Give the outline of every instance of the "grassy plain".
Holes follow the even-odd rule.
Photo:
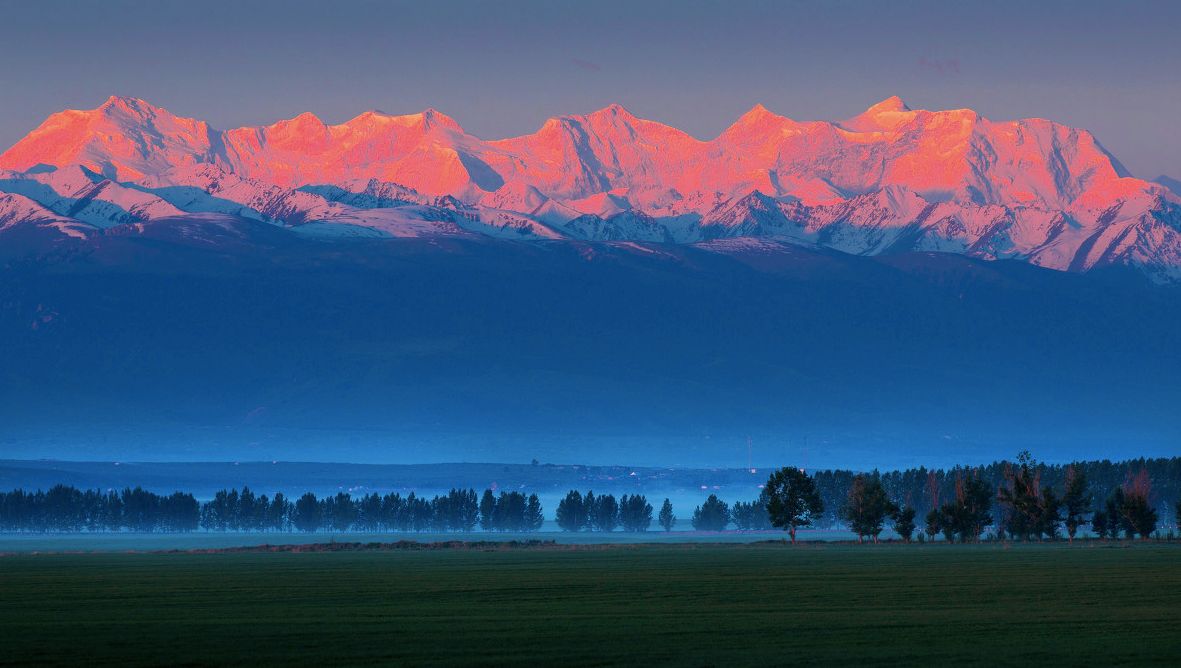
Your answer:
[[[872,663],[877,664],[1043,664],[1054,665],[1181,664],[1181,546],[1174,544],[878,545],[821,544],[553,546],[525,549],[299,553],[23,554],[0,558],[0,664],[138,665],[155,664],[356,665],[360,664],[715,665]]]

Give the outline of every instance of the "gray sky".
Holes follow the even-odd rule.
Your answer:
[[[1181,175],[1181,133],[1176,124],[1181,102],[1181,3],[1173,2],[763,2],[358,2],[146,2],[31,2],[0,0],[0,145],[8,147],[57,109],[95,107],[110,94],[134,95],[222,128],[267,123],[309,110],[334,123],[371,108],[402,114],[435,106],[481,137],[494,138],[532,132],[550,115],[587,112],[617,101],[642,116],[674,125],[702,138],[712,138],[756,101],[793,118],[843,119],[894,93],[916,108],[973,108],[993,119],[1039,116],[1089,129],[1138,176]]]

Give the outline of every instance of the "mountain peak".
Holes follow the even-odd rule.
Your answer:
[[[734,125],[742,125],[746,126],[753,125],[761,125],[769,121],[778,121],[786,118],[771,111],[760,103],[755,105],[741,116]]]
[[[637,117],[620,104],[613,103],[603,108],[586,115],[586,118],[591,120],[608,119],[618,119],[629,123],[639,120]]]
[[[463,129],[455,119],[433,108],[428,108],[418,113],[398,115],[390,114],[380,110],[374,109],[364,112],[345,122],[342,126],[356,128],[365,127],[374,125],[379,126],[392,125],[404,127],[422,126],[423,129],[443,128],[463,133]]]
[[[300,125],[322,125],[323,121],[314,113],[305,111],[286,121],[282,121],[285,123]]]
[[[772,112],[761,104],[756,104],[741,116],[719,136],[719,140],[725,137],[733,138],[740,136],[745,137],[775,132],[780,127],[786,123],[791,123],[790,119]]]
[[[104,109],[116,107],[120,107],[150,105],[143,99],[131,96],[111,95],[100,105],[99,109]]]
[[[131,180],[142,188],[191,187],[219,190],[216,196],[248,207],[287,188],[315,187],[263,216],[294,223],[326,216],[387,232],[394,218],[414,226],[452,219],[454,212],[412,211],[365,213],[369,205],[338,201],[349,210],[337,210],[324,194],[353,188],[353,181],[398,184],[392,198],[431,208],[444,195],[470,206],[473,225],[524,225],[543,237],[562,233],[542,226],[586,214],[612,220],[609,233],[633,240],[693,240],[709,232],[692,224],[692,216],[747,217],[727,233],[788,236],[859,254],[899,247],[1021,258],[1055,268],[1090,267],[1101,259],[1149,263],[1181,281],[1181,239],[1172,223],[1181,213],[1181,198],[1165,192],[1181,185],[1162,176],[1163,187],[1128,177],[1090,133],[1041,120],[984,122],[971,110],[912,111],[897,95],[884,99],[849,121],[793,121],[757,103],[716,139],[703,142],[669,125],[636,117],[619,103],[589,113],[554,117],[538,133],[488,142],[466,134],[454,120],[433,108],[402,116],[370,111],[331,128],[310,111],[268,126],[215,131],[199,120],[178,117],[135,97],[113,96],[96,109],[57,112],[0,157],[0,168],[27,173],[27,177],[6,179],[19,194],[55,189],[53,202],[83,191],[137,216],[146,202],[116,187]],[[821,230],[843,230],[830,241],[814,236]],[[1103,245],[1085,241],[1106,229]],[[151,211],[175,214],[156,202]],[[1078,225],[1058,225],[1067,217]]]
[[[93,111],[109,116],[120,115],[126,115],[141,118],[158,115],[163,110],[140,98],[125,96],[112,95]]]
[[[841,124],[845,128],[860,132],[866,132],[892,130],[906,123],[914,118],[916,114],[899,96],[892,96],[871,106],[861,114]]]
[[[136,180],[147,174],[163,171],[176,165],[209,159],[210,141],[209,127],[204,122],[176,116],[139,98],[127,96],[110,96],[98,107],[88,110],[69,110],[52,115],[36,129],[0,156],[0,167],[20,171],[40,166],[64,167],[70,165],[80,165],[114,180]]]
[[[899,96],[895,95],[883,100],[873,105],[866,110],[865,114],[875,114],[893,112],[908,112],[913,110]]]
[[[612,126],[633,126],[641,120],[620,104],[614,103],[600,109],[584,114],[567,114],[551,117],[546,120],[539,131],[545,133],[557,131],[572,126],[587,126],[600,129]]]
[[[442,128],[462,132],[463,130],[459,123],[453,118],[443,113],[432,107],[430,107],[416,115],[421,121],[425,129]]]

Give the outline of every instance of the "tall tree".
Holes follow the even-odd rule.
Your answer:
[[[502,491],[497,499],[496,508],[494,512],[494,525],[497,530],[518,532],[526,529],[526,520],[527,498],[521,493],[516,491],[506,492]]]
[[[651,524],[653,507],[647,501],[645,496],[639,495],[624,495],[620,501],[619,513],[620,523],[624,531],[633,532],[642,532],[647,531]]]
[[[737,529],[743,531],[751,530],[754,522],[754,514],[755,510],[754,503],[738,501],[732,504],[730,512],[732,521]]]
[[[583,498],[584,516],[587,530],[593,531],[598,529],[597,521],[598,517],[598,498],[594,495],[593,490],[589,490]]]
[[[420,532],[426,531],[432,525],[434,516],[433,511],[429,500],[419,496],[413,491],[406,498],[406,509],[408,525],[409,530]]]
[[[1106,508],[1098,508],[1093,511],[1091,519],[1091,524],[1092,530],[1099,539],[1106,539],[1111,531],[1111,527],[1109,527],[1108,520],[1109,514]]]
[[[695,509],[691,521],[694,530],[705,531],[722,531],[730,521],[728,504],[718,498],[715,494],[711,494],[703,504]]]
[[[942,522],[945,535],[950,539],[958,535],[961,542],[977,541],[983,530],[991,521],[990,511],[992,494],[987,483],[982,479],[978,472],[966,474],[958,470],[957,474],[954,500],[945,504],[942,509],[943,516]]]
[[[246,485],[239,494],[237,503],[233,528],[238,531],[250,531],[255,530],[254,521],[257,508],[258,500],[252,490]]]
[[[124,489],[122,496],[122,503],[124,510],[124,525],[130,530],[140,532],[151,532],[158,526],[158,517],[159,497],[137,486],[133,489]]]
[[[771,474],[765,487],[768,499],[767,508],[773,526],[786,529],[789,533],[792,544],[796,542],[797,528],[811,526],[814,520],[824,512],[824,505],[817,491],[814,480],[801,469],[786,467]]]
[[[1046,535],[1052,538],[1056,535],[1060,521],[1058,500],[1052,489],[1042,483],[1042,468],[1027,450],[1019,453],[1016,466],[1006,464],[1004,474],[1005,482],[998,488],[997,499],[1001,509],[1001,531],[1007,531],[1013,537],[1025,540]]]
[[[1093,497],[1089,491],[1086,475],[1081,468],[1072,465],[1067,468],[1064,494],[1062,500],[1062,505],[1065,511],[1065,524],[1070,542],[1074,539],[1078,530],[1085,522],[1084,515],[1093,503]]]
[[[571,490],[559,503],[556,510],[556,521],[559,527],[564,531],[574,532],[579,531],[586,526],[587,522],[583,497],[577,490]]]
[[[840,516],[848,522],[852,531],[858,535],[859,543],[868,535],[876,542],[884,527],[885,519],[896,511],[896,507],[889,499],[879,477],[860,474],[855,477],[848,493],[846,502],[840,510]]]
[[[666,498],[663,503],[658,516],[658,520],[661,527],[668,533],[675,526],[677,519],[674,514],[673,508],[670,499]]]
[[[471,489],[462,490],[453,488],[448,495],[448,530],[469,532],[473,530],[479,519],[479,506],[475,490]]]
[[[266,521],[266,525],[269,530],[278,531],[286,531],[288,527],[291,510],[291,504],[281,492],[276,492],[269,506]]]
[[[493,530],[494,514],[496,503],[495,495],[491,489],[485,489],[482,496],[479,506],[480,526],[485,531],[489,531]]]
[[[530,494],[526,507],[525,514],[525,530],[530,531],[536,531],[540,529],[544,522],[544,516],[542,507],[539,498],[536,494]]]
[[[320,528],[322,520],[321,515],[321,506],[315,494],[308,492],[299,498],[295,504],[292,520],[292,524],[297,530],[305,532],[315,532]]]
[[[925,521],[924,532],[927,536],[929,541],[933,541],[937,535],[941,533],[943,529],[943,512],[938,508],[933,508],[925,515]]]
[[[223,489],[215,493],[213,498],[203,506],[201,523],[204,528],[211,531],[227,531],[230,525],[232,508],[228,502],[229,494],[228,490]]]
[[[323,507],[322,511],[325,524],[333,531],[342,532],[348,532],[356,520],[357,511],[350,494],[343,492],[339,492],[334,496],[325,498],[322,503]]]
[[[1121,512],[1124,505],[1124,493],[1122,488],[1117,487],[1106,501],[1105,506],[1106,523],[1108,532],[1112,539],[1119,540],[1122,531],[1127,538],[1134,538],[1134,530],[1131,525],[1125,522]]]
[[[1038,533],[1052,540],[1058,539],[1059,526],[1062,522],[1061,509],[1062,503],[1052,488],[1048,487],[1042,490],[1042,496],[1041,513],[1037,527]]]
[[[768,499],[765,487],[756,500],[748,502],[735,502],[731,508],[731,518],[737,528],[741,530],[764,530],[771,527],[770,517],[767,512],[767,505]]]
[[[619,524],[619,506],[616,498],[609,494],[600,496],[595,506],[595,525],[599,531],[610,532],[614,530]]]
[[[1150,476],[1145,468],[1141,468],[1140,472],[1134,477],[1129,473],[1126,481],[1121,490],[1121,499],[1117,506],[1121,521],[1129,537],[1139,533],[1141,539],[1148,539],[1155,530],[1158,519],[1157,513],[1151,502],[1152,488]]]
[[[908,505],[900,508],[893,514],[893,521],[892,528],[906,543],[910,543],[916,527],[915,516],[916,518],[916,510],[912,507]]]
[[[200,505],[192,495],[178,491],[162,499],[160,505],[163,518],[163,528],[168,531],[179,532],[189,532],[198,529],[200,514]]]
[[[380,530],[382,526],[382,498],[378,493],[374,492],[361,497],[358,502],[358,513],[357,524],[358,528],[364,531],[374,532]]]

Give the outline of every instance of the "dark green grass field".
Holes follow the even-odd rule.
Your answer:
[[[418,664],[650,665],[873,664],[1181,665],[1181,549],[1175,544],[1091,545],[860,546],[840,545],[637,545],[613,547],[559,547],[485,551],[470,549],[383,552],[27,555],[0,557],[0,662],[8,664],[278,664],[293,665]]]

